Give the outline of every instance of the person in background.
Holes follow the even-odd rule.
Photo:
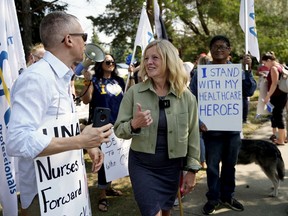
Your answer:
[[[205,53],[201,53],[195,62],[193,68],[190,73],[190,80],[191,82],[193,75],[194,77],[195,72],[197,72],[197,66],[199,62],[199,59],[203,64],[206,62],[204,62],[206,58],[211,58],[210,54],[208,55]]]
[[[287,96],[287,101],[285,107],[285,112],[284,110],[285,116],[285,122],[286,134],[285,141],[283,142],[287,143],[288,141],[288,93]],[[288,67],[286,63],[281,64],[287,69],[288,69]]]
[[[257,70],[256,75],[259,76],[258,84],[259,94],[257,105],[256,114],[256,118],[260,118],[263,115],[269,115],[269,113],[266,108],[265,110],[264,98],[266,97],[268,85],[267,78],[269,71],[269,69],[265,66],[262,64]]]
[[[37,186],[33,159],[40,156],[47,156],[72,150],[86,149],[92,161],[92,171],[96,173],[103,163],[103,154],[98,148],[101,143],[109,141],[109,137],[112,133],[111,129],[112,125],[108,124],[100,128],[92,128],[92,125],[87,126],[80,135],[68,137],[54,137],[50,135],[45,135],[37,130],[44,126],[47,119],[56,124],[59,124],[60,118],[68,115],[77,117],[75,111],[75,106],[73,102],[71,92],[69,92],[71,76],[74,74],[71,68],[74,61],[82,61],[87,35],[83,30],[78,20],[75,16],[62,12],[52,12],[43,18],[40,25],[40,36],[46,51],[42,59],[27,68],[19,78],[14,83],[11,93],[11,114],[7,134],[7,150],[8,154],[15,157],[19,157],[19,180],[21,205],[27,215],[34,216],[40,215],[40,208],[37,193]],[[61,121],[63,125],[71,122]]]
[[[245,54],[242,58],[241,62],[242,62],[243,75],[242,82],[242,98],[243,106],[242,121],[244,124],[249,123],[248,119],[249,107],[249,102],[250,98],[254,93],[257,87],[257,84],[253,76],[252,69],[252,59],[250,54]]]
[[[44,47],[42,43],[38,43],[36,44],[30,48],[30,50],[27,62],[27,66],[29,66],[33,64],[43,58],[45,51]]]
[[[206,161],[207,167],[206,171],[207,175],[207,180],[208,192],[206,193],[207,201],[202,210],[203,214],[209,215],[215,212],[219,208],[221,204],[236,211],[243,211],[244,209],[242,204],[234,198],[235,186],[235,168],[241,144],[240,131],[211,131],[207,127],[207,131],[202,133],[204,141],[206,154]],[[211,54],[213,60],[207,64],[225,64],[232,63],[226,60],[231,53],[230,41],[226,36],[220,35],[216,35],[211,39],[209,47]],[[197,74],[195,74],[190,84],[193,94],[197,96],[198,92],[198,83]],[[220,161],[221,163],[221,172],[220,169]]]
[[[205,155],[205,146],[204,141],[202,135],[202,133],[207,131],[207,128],[205,124],[199,119],[200,138],[200,162],[203,170],[204,169],[206,168],[206,165],[205,160],[206,162]],[[194,74],[198,75],[197,74],[197,66],[200,65],[205,65],[209,63],[212,59],[210,52],[207,56],[205,53],[201,53],[199,57],[196,65],[193,70],[194,70],[193,74],[190,75],[192,75],[191,80],[192,81]],[[192,88],[192,83],[191,81],[189,86],[190,88],[191,90]],[[197,97],[199,96],[195,95],[197,99]]]
[[[124,79],[118,76],[116,63],[114,57],[110,54],[106,54],[104,60],[96,63],[94,69],[95,73],[92,77],[88,70],[83,73],[85,78],[84,83],[84,87],[82,95],[82,100],[84,104],[89,104],[89,114],[88,123],[92,122],[94,115],[94,109],[97,107],[102,107],[109,108],[111,112],[109,123],[114,124],[118,115],[120,104],[122,100],[125,88],[125,84]],[[121,196],[122,192],[112,188],[111,183],[106,181],[104,165],[102,165],[98,173],[98,188],[100,189],[100,193],[98,203],[98,209],[103,212],[108,212],[108,201],[106,196]]]
[[[200,150],[197,105],[195,97],[189,90],[186,85],[188,78],[182,62],[178,55],[178,50],[167,40],[156,40],[149,43],[144,52],[141,63],[140,72],[143,82],[133,86],[126,92],[120,106],[119,114],[114,127],[116,136],[125,139],[132,139],[129,155],[128,167],[134,195],[142,216],[166,216],[170,215],[170,211],[173,206],[178,189],[183,166],[188,171],[184,177],[181,189],[183,195],[192,191],[196,183],[196,172],[202,167],[199,163]]]
[[[131,74],[130,79],[134,80],[134,84],[138,84],[137,83],[142,81],[141,76],[139,73],[140,69],[140,63],[138,62],[133,63],[135,64],[130,64],[128,70],[128,72],[132,73]],[[131,88],[131,85],[130,86]]]
[[[187,86],[189,86],[190,82],[190,77],[191,71],[192,71],[194,67],[193,63],[189,62],[183,62],[183,65],[187,74],[188,78]]]
[[[282,72],[282,67],[283,67],[276,59],[276,57],[273,51],[272,51],[265,53],[262,57],[262,62],[269,70],[268,77],[267,75],[268,87],[268,91],[263,103],[267,104],[270,102],[274,107],[271,118],[272,133],[273,133],[271,137],[269,138],[277,145],[284,145],[285,143],[285,126],[283,118],[283,111],[285,107],[287,100],[287,93],[281,91],[278,87],[278,81]],[[278,128],[278,136],[277,138],[276,134]]]
[[[74,101],[75,99],[77,95],[76,96],[75,81],[76,77],[75,70],[75,69],[78,64],[77,62],[74,62],[72,66],[71,65],[71,69],[75,72],[74,73],[71,78],[71,84],[70,82],[71,89],[71,91]]]

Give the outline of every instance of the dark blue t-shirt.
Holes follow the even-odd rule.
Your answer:
[[[94,112],[95,107],[102,107],[109,108],[111,109],[110,122],[110,123],[114,124],[117,118],[118,113],[121,101],[122,101],[123,95],[125,88],[125,83],[123,78],[119,77],[112,77],[108,79],[102,78],[98,79],[95,77],[92,78],[92,83],[94,87],[94,89],[91,101],[89,105],[89,123],[91,123],[93,118]]]

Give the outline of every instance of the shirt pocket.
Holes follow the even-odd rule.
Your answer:
[[[188,118],[189,120],[188,113],[180,113],[178,114],[177,114],[175,119],[176,123],[175,125],[176,137],[176,142],[177,140],[179,144],[186,144],[188,143],[189,131]]]

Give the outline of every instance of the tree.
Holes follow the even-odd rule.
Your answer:
[[[111,52],[115,57],[119,61],[124,61],[123,57],[127,56],[129,49],[133,49],[133,43],[132,38],[134,38],[137,30],[137,26],[141,12],[142,5],[143,1],[139,0],[120,0],[122,1],[115,0],[111,0],[111,3],[106,6],[106,12],[97,17],[90,16],[86,18],[91,19],[93,25],[97,27],[98,31],[103,32],[108,36],[114,35],[115,37],[111,45],[110,43],[111,48]]]
[[[59,5],[55,3],[59,0],[57,0],[50,2],[39,0],[15,0],[15,4],[17,12],[18,19],[21,35],[25,53],[26,56],[28,56],[30,47],[34,44],[37,43],[41,42],[39,32],[39,26],[41,21],[45,14],[45,13],[58,10],[62,11],[66,10],[67,6],[67,4]]]
[[[240,1],[218,0],[158,0],[168,35],[172,39],[173,43],[179,50],[180,54],[184,61],[194,61],[198,54],[204,52],[208,52],[208,44],[211,37],[217,34],[224,34],[228,36],[231,41],[233,53],[236,61],[238,56],[244,54],[244,34],[241,29],[239,23],[239,13]],[[101,14],[97,17],[90,16],[86,18],[91,19],[97,31],[103,32],[107,35],[113,35],[115,37],[111,44],[111,52],[119,61],[123,61],[128,54],[132,52],[137,29],[143,3],[146,2],[148,15],[152,26],[154,22],[152,0],[111,0],[111,3],[107,5],[105,13]],[[288,62],[288,34],[287,21],[288,15],[286,12],[288,2],[285,0],[272,1],[268,0],[255,0],[255,6],[256,22],[260,52],[262,53],[273,50],[281,62]],[[66,10],[67,5],[57,0],[50,2],[39,0],[15,0],[17,12],[25,53],[27,54],[31,45],[40,42],[39,31],[39,24],[46,11],[62,10]],[[100,41],[97,39],[97,44],[107,45],[106,41]]]
[[[244,34],[239,25],[239,19],[240,1],[218,0],[158,0],[161,8],[166,28],[169,36],[173,40],[173,44],[178,48],[184,61],[192,61],[202,52],[208,52],[208,45],[210,38],[217,34],[225,34],[231,40],[233,55],[237,61],[238,56],[244,54]],[[138,25],[142,5],[144,1],[136,0],[125,0],[119,1],[115,0],[111,0],[111,2],[106,8],[106,12],[96,17],[89,17],[100,32],[103,32],[108,35],[115,34],[115,38],[112,42],[111,47],[119,49],[123,53],[127,50],[132,49]],[[287,10],[287,0],[272,1],[264,0],[255,0],[255,5],[256,23],[260,53],[270,50],[274,50],[280,61],[288,61],[287,38],[287,13],[284,12]],[[151,18],[151,8],[152,0],[146,0],[148,12]]]

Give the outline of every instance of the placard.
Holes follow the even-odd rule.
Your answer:
[[[87,181],[85,165],[83,154],[83,150],[73,150],[65,152],[56,154],[49,156],[35,158],[34,162],[37,184],[38,194],[41,212],[41,215],[50,216],[60,215],[62,216],[66,215],[73,216],[92,216]],[[57,120],[53,118],[45,122],[39,130],[45,134],[56,137],[61,137],[74,136],[80,133],[78,118],[73,119],[72,115],[62,115],[64,116],[59,116]]]
[[[106,176],[106,180],[109,182],[129,175],[128,168],[128,156],[131,143],[131,139],[127,140],[121,139],[117,137],[116,137],[114,130],[110,137],[110,142],[101,144],[101,149],[104,154],[104,165]]]
[[[207,126],[208,130],[227,131],[241,131],[242,129],[242,68],[241,64],[211,64],[209,65],[198,65],[197,75],[198,81],[198,110],[200,118]]]

